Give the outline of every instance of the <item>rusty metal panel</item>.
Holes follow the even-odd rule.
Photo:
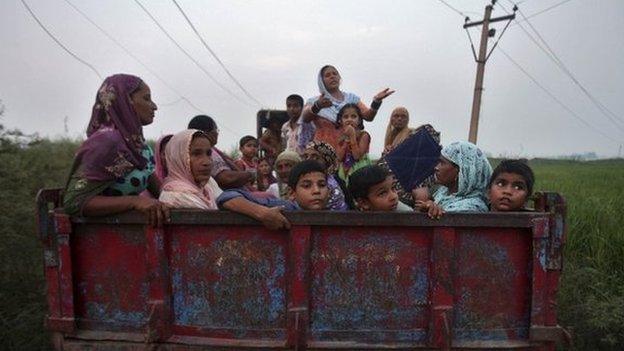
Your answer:
[[[259,226],[178,226],[168,231],[170,241],[170,263],[173,304],[174,330],[175,334],[238,339],[286,339],[287,291],[288,233],[268,230]]]
[[[311,266],[310,341],[339,341],[385,343],[406,343],[420,344],[426,341],[429,316],[429,299],[428,292],[430,271],[429,260],[431,241],[431,230],[411,228],[367,227],[363,228],[333,227],[314,227],[312,241]]]
[[[483,228],[458,230],[455,261],[456,265],[455,282],[455,300],[453,326],[454,340],[458,342],[473,341],[517,341],[528,340],[530,323],[531,293],[531,231],[524,229]]]
[[[92,225],[86,226],[78,225],[75,229],[72,247],[73,263],[75,278],[74,288],[76,309],[76,315],[79,325],[86,329],[122,331],[143,331],[149,315],[148,296],[148,273],[146,259],[146,240],[143,226],[137,225],[114,226],[108,225]]]

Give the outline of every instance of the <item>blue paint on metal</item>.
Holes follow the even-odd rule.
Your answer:
[[[175,321],[180,324],[224,328],[231,328],[245,338],[246,328],[276,328],[285,327],[286,315],[285,268],[286,262],[284,248],[270,240],[256,236],[250,236],[243,240],[221,239],[213,241],[207,246],[198,245],[188,248],[187,254],[173,270],[172,279]]]
[[[370,330],[366,337],[372,340],[383,340],[391,335],[393,341],[400,337],[402,341],[413,341],[421,337],[409,331],[399,336],[398,331],[413,328],[416,320],[428,312],[427,302],[428,298],[428,280],[429,258],[427,249],[419,247],[413,242],[401,236],[377,233],[369,235],[347,236],[339,235],[331,236],[324,240],[315,240],[312,253],[313,272],[312,279],[312,291],[311,330],[320,337],[324,333],[340,330]],[[411,265],[400,265],[407,255],[416,258]],[[375,330],[379,330],[379,335],[375,336]]]
[[[113,322],[129,326],[138,327],[142,326],[146,323],[147,319],[146,313],[142,311],[124,311],[118,308],[112,308],[109,304],[97,302],[88,302],[86,305],[86,312],[89,319],[106,322]]]

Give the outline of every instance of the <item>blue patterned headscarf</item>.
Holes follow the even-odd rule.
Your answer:
[[[449,144],[440,151],[442,156],[458,166],[459,170],[458,177],[458,191],[450,195],[448,187],[442,186],[435,192],[434,197],[435,203],[441,206],[445,211],[450,212],[472,211],[483,212],[488,211],[486,200],[486,191],[492,172],[492,168],[484,153],[475,145],[468,142],[460,141]]]

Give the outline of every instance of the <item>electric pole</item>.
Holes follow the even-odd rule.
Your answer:
[[[473,54],[477,63],[477,68],[471,116],[469,135],[469,141],[476,144],[482,95],[485,65],[490,55],[510,23],[515,17],[516,6],[514,6],[514,14],[495,18],[491,18],[492,11],[496,0],[492,0],[492,4],[486,6],[483,20],[475,22],[468,22],[470,18],[466,17],[466,23],[462,26],[467,32],[469,27],[482,25],[480,47],[478,57],[476,55],[469,32],[468,33],[471,43]],[[496,22],[508,20],[507,25],[488,54],[487,50],[488,38],[495,36],[495,29],[489,29],[489,24]]]

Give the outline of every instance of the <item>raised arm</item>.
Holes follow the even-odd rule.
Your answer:
[[[302,114],[303,120],[305,122],[310,122],[319,117],[318,113],[319,113],[321,109],[326,108],[332,106],[331,100],[327,98],[323,94],[312,104],[305,104]]]
[[[217,183],[221,189],[227,189],[238,188],[243,186],[249,183],[253,178],[253,173],[244,171],[223,170],[217,174],[214,178]]]
[[[390,90],[389,88],[385,88],[385,89],[381,91],[374,96],[373,101],[370,106],[365,105],[361,100],[358,102],[358,106],[361,110],[363,119],[367,121],[373,121],[374,117],[376,116],[377,112],[380,107],[383,100],[387,97],[393,94],[396,90]]]

